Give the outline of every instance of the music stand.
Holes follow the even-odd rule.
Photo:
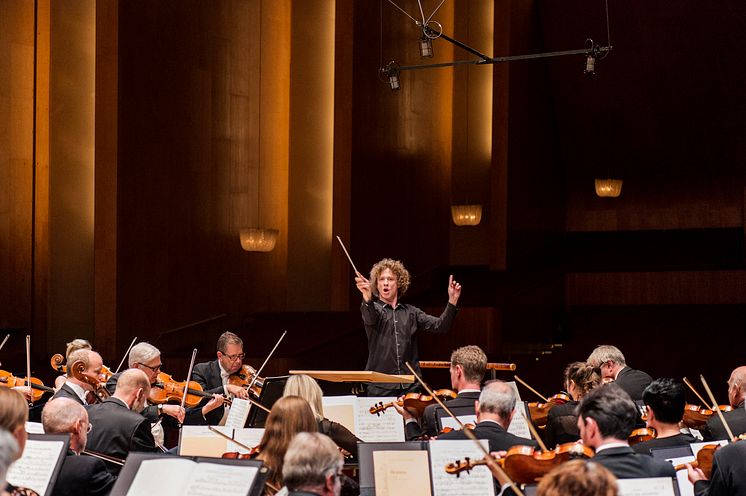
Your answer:
[[[31,443],[56,442],[61,444],[53,470],[49,475],[46,486],[42,488],[33,488],[29,487],[29,489],[38,489],[40,493],[50,494],[53,490],[68,451],[69,447],[70,438],[69,434],[28,434],[28,439],[25,454],[29,455],[32,451]],[[33,459],[25,458],[22,457],[14,463],[18,465],[17,469],[24,473],[29,473],[33,472]],[[16,485],[26,487],[26,481],[13,479],[8,476],[8,481]],[[36,459],[36,464],[40,461]]]
[[[271,410],[272,407],[277,400],[282,397],[285,385],[289,376],[280,376],[276,377],[269,377],[265,378],[261,392],[258,401],[261,405]],[[250,411],[249,416],[245,425],[248,427],[264,427],[268,413],[254,405]]]
[[[667,460],[673,458],[678,458],[690,456],[693,456],[693,452],[690,445],[685,445],[672,447],[654,448],[649,451],[654,459]]]
[[[476,416],[476,413],[474,405],[467,405],[463,406],[449,407],[449,408],[458,419],[464,421],[460,417],[467,416]],[[439,405],[435,407],[435,415],[438,432],[443,431],[442,418],[451,418],[449,414]]]
[[[378,451],[423,451],[427,450],[428,441],[408,441],[406,442],[388,442],[358,443],[359,477],[359,487],[361,496],[370,496],[375,495],[375,475],[373,463],[373,452]]]

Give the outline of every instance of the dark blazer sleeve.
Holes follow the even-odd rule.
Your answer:
[[[159,450],[155,447],[155,442],[151,430],[150,422],[147,419],[143,418],[143,420],[139,423],[134,431],[130,440],[130,451],[155,452]]]
[[[357,456],[358,450],[357,443],[361,440],[354,435],[354,434],[341,424],[326,419],[322,419],[321,424],[322,426],[321,431],[328,436],[339,446],[353,455]]]

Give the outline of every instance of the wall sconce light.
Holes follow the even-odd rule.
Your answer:
[[[476,226],[481,222],[482,210],[482,205],[476,204],[472,204],[468,205],[452,205],[451,210],[453,222],[458,226]]]
[[[419,46],[421,57],[426,58],[424,57],[433,58],[433,48],[432,39],[431,39],[423,34],[422,38],[420,38],[419,42]]]
[[[620,196],[623,184],[623,180],[619,179],[595,179],[595,191],[598,197],[611,197],[615,198]]]
[[[391,61],[385,66],[380,69],[380,73],[387,78],[389,84],[392,91],[400,90],[400,84],[399,75],[400,73],[399,64],[394,61]]]
[[[274,249],[279,231],[277,229],[257,228],[245,228],[240,230],[240,239],[242,248],[246,251],[261,252],[268,252]]]

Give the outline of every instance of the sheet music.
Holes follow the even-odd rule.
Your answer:
[[[474,460],[482,459],[485,455],[472,440],[435,440],[429,442],[429,449],[431,464],[431,472],[433,488],[433,496],[448,496],[452,495],[467,496],[494,496],[495,490],[492,474],[487,466],[476,466],[469,472],[462,472],[459,477],[449,474],[445,470],[446,465],[457,460],[464,460],[466,456]],[[479,440],[483,447],[489,451],[488,440]]]
[[[150,496],[157,494],[164,496],[210,496],[217,494],[224,496],[247,496],[258,470],[256,467],[215,464],[207,462],[199,463],[183,458],[159,459],[142,461],[135,477],[128,491],[126,496]]]
[[[64,447],[64,443],[60,441],[41,441],[28,439],[26,443],[23,456],[11,465],[7,473],[7,481],[15,485],[35,490],[41,496],[45,494],[51,477]]]
[[[657,478],[618,479],[619,496],[674,496],[673,479],[666,477],[661,477]]]
[[[693,484],[690,483],[688,479],[688,474],[686,470],[678,470],[676,473],[680,496],[694,496]],[[687,456],[681,457],[666,459],[674,465],[678,465],[691,462],[697,459],[693,456]]]
[[[244,427],[249,414],[251,404],[248,400],[237,398],[233,398],[231,406],[224,426],[235,429],[240,429]]]
[[[526,409],[525,405],[521,399],[520,394],[515,381],[507,381],[506,383],[511,386],[515,393],[517,398],[516,405],[514,412],[515,412],[507,432],[526,439],[533,439],[525,415]]]
[[[327,418],[343,425],[353,432],[357,437],[366,442],[400,442],[405,440],[403,419],[395,410],[389,409],[379,415],[370,414],[369,409],[380,402],[386,403],[396,401],[397,397],[373,397],[333,396],[323,398],[324,411]],[[352,418],[352,426],[348,425]]]
[[[43,434],[45,433],[42,424],[37,422],[26,422],[25,425],[26,430],[28,434]]]
[[[449,427],[456,430],[460,430],[461,426],[451,417],[441,417],[441,424],[443,428]],[[465,425],[469,423],[476,425],[476,415],[462,415],[456,417]]]
[[[215,433],[209,430],[209,426],[196,426],[184,425],[181,430],[181,434],[179,444],[179,455],[184,456],[206,456],[219,457],[224,453],[228,451],[237,451],[238,447],[234,445],[229,449],[227,440]],[[233,436],[233,429],[222,427],[212,427],[230,437]]]
[[[374,451],[373,458],[375,488],[377,496],[397,496],[401,495],[414,496],[430,496],[430,477],[427,451]]]

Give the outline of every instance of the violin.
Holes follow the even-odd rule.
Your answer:
[[[54,370],[61,374],[66,374],[67,366],[63,363],[65,359],[61,354],[54,354],[50,360],[50,364]],[[101,374],[104,378],[104,382],[108,381],[108,379],[114,374],[108,367],[104,365],[101,370]]]
[[[454,428],[449,426],[445,426],[438,434],[439,435],[449,433],[449,432],[461,430],[461,429]],[[472,430],[476,427],[473,423],[468,423],[464,424],[463,429],[467,429]]]
[[[648,441],[656,438],[657,434],[654,428],[639,428],[632,431],[628,437],[628,444],[631,446],[638,443]]]
[[[260,446],[256,446],[252,448],[246,453],[241,453],[237,451],[231,452],[226,452],[221,455],[221,458],[228,459],[238,459],[242,460],[249,459],[253,459],[261,453]]]
[[[408,393],[399,400],[396,401],[397,404],[410,411],[415,410],[414,415],[418,417],[422,416],[426,407],[437,402],[432,396],[416,393]],[[381,413],[385,413],[385,410],[394,406],[394,402],[385,403],[379,402],[378,404],[371,406],[369,410],[370,414],[380,415]],[[453,399],[457,398],[457,393],[447,389],[434,390],[435,395],[442,400]]]
[[[714,410],[701,406],[689,404],[686,404],[685,407],[682,421],[687,428],[699,430],[705,427],[709,419],[713,417],[716,413]],[[731,405],[718,405],[718,409],[724,412],[732,411]]]
[[[10,373],[0,369],[0,386],[11,388],[18,387],[25,387],[29,385],[26,377],[20,378],[14,376]],[[54,393],[54,389],[50,387],[45,386],[41,380],[31,376],[30,384],[32,401],[35,402],[39,401],[44,394],[48,392]]]
[[[149,401],[153,404],[162,404],[170,401],[177,402],[181,402],[186,384],[185,381],[179,382],[174,380],[172,376],[163,372],[159,372],[156,383],[151,388],[149,396]],[[213,398],[212,394],[204,392],[201,385],[195,381],[190,381],[187,390],[185,406],[192,408],[198,406],[201,401],[205,398]],[[230,404],[230,400],[226,399],[226,403]]]
[[[517,445],[510,448],[504,456],[496,460],[514,482],[524,484],[534,483],[558,465],[571,459],[580,458],[591,458],[595,455],[592,449],[579,443],[566,443],[556,447],[554,450],[540,451],[530,446]],[[486,457],[479,460],[471,460],[467,458],[462,461],[458,460],[454,463],[449,463],[445,468],[446,473],[458,475],[464,471],[468,472],[474,467],[480,465],[487,465],[489,461]]]
[[[547,403],[530,402],[527,404],[532,423],[537,427],[542,428],[546,426],[548,417],[548,413],[553,407],[564,404],[572,400],[566,393],[558,393],[548,399]]]
[[[253,385],[251,387],[250,392],[258,399],[264,384],[264,379],[258,376],[256,370],[250,366],[245,364],[235,373],[230,375],[228,379],[228,384],[230,384],[245,388],[249,386],[254,381]]]

